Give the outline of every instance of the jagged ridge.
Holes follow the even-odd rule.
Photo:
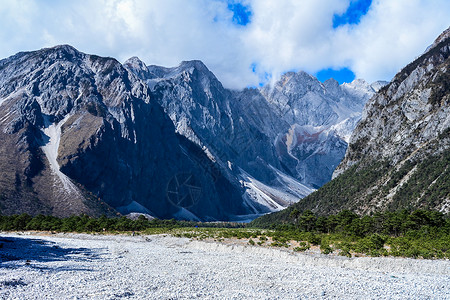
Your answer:
[[[279,213],[263,217],[258,221],[265,223],[288,221],[290,212],[295,208],[303,211],[308,209],[321,214],[333,214],[345,209],[353,210],[359,213],[369,213],[382,210],[411,209],[419,208],[434,209],[447,213],[450,211],[450,152],[450,98],[449,47],[450,41],[447,30],[426,52],[399,72],[390,83],[381,89],[367,104],[364,110],[362,119],[351,136],[350,143],[344,159],[335,172],[335,178],[317,191],[289,208]]]

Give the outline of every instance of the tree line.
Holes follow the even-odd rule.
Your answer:
[[[33,217],[27,214],[21,214],[8,216],[0,215],[0,230],[5,231],[23,231],[27,230],[34,231],[80,232],[101,232],[106,231],[110,232],[115,231],[121,232],[128,231],[143,231],[152,228],[164,228],[169,229],[173,228],[194,227],[213,227],[236,228],[246,226],[242,224],[223,222],[205,223],[190,221],[183,221],[171,219],[167,220],[154,219],[148,220],[145,216],[141,215],[135,220],[128,218],[124,216],[116,218],[110,218],[103,216],[96,218],[85,215],[73,216],[63,218],[59,218],[54,216],[38,215]]]
[[[289,215],[290,221],[283,224],[275,224],[259,226],[256,223],[256,227],[262,227],[281,230],[296,230],[306,232],[331,233],[343,233],[350,235],[361,237],[375,233],[394,236],[398,236],[403,235],[410,231],[416,231],[425,228],[442,230],[449,234],[450,232],[450,217],[441,212],[429,210],[416,210],[412,211],[406,210],[378,212],[370,216],[368,215],[360,216],[349,210],[343,210],[337,214],[326,216],[318,216],[309,210],[302,212],[294,208]]]

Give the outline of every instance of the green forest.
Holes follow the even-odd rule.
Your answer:
[[[342,255],[351,256],[351,252],[367,254],[371,256],[399,256],[419,258],[450,258],[450,220],[449,216],[437,211],[425,210],[419,210],[411,211],[407,210],[379,212],[372,215],[359,216],[352,211],[344,210],[335,215],[323,216],[318,216],[308,210],[302,213],[295,208],[290,211],[288,222],[282,224],[276,223],[268,224],[262,219],[256,219],[247,226],[272,229],[288,240],[305,240],[311,244],[320,245],[323,253],[329,253],[336,250]]]
[[[245,239],[250,246],[259,246],[289,248],[298,252],[309,250],[311,247],[318,246],[323,254],[333,254],[351,257],[362,255],[375,256],[395,256],[434,259],[450,258],[450,217],[440,212],[428,210],[382,212],[369,216],[360,216],[350,210],[344,210],[335,215],[323,216],[318,216],[310,211],[301,212],[295,209],[290,212],[289,221],[283,224],[275,223],[269,225],[262,223],[257,219],[248,224],[223,222],[206,223],[187,221],[153,219],[148,221],[143,215],[134,221],[126,217],[114,218],[109,218],[105,216],[94,218],[85,215],[62,218],[40,215],[33,217],[26,214],[7,216],[0,216],[0,231],[36,231],[102,233],[114,234],[121,233],[152,234],[169,234],[175,236],[196,239],[213,239],[219,242],[226,238]]]

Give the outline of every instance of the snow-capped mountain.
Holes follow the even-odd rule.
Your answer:
[[[445,213],[450,213],[450,27],[420,56],[397,73],[391,82],[379,90],[367,103],[362,114],[361,120],[352,134],[345,157],[334,172],[334,179],[329,182],[313,193],[279,214],[273,215],[264,220],[288,221],[290,212],[294,209],[301,211],[310,210],[318,214],[334,214],[345,209],[354,211],[361,214],[368,214],[381,211],[424,209],[436,210]]]
[[[304,72],[286,74],[273,87],[251,88],[240,91],[227,90],[201,61],[187,61],[174,68],[147,66],[135,56],[122,65],[114,59],[85,54],[66,45],[37,51],[20,53],[0,61],[0,134],[3,142],[0,146],[2,178],[0,185],[0,208],[2,213],[40,213],[64,216],[86,212],[90,215],[139,212],[157,217],[199,220],[245,220],[267,212],[280,210],[304,197],[331,178],[331,174],[343,156],[347,145],[345,139],[358,120],[363,106],[376,88],[361,81],[340,85],[331,79],[323,84]]]
[[[329,80],[322,84],[316,78],[303,72],[285,74],[274,86],[266,86],[260,89],[251,88],[240,91],[230,91],[225,88],[201,61],[182,62],[178,67],[170,68],[151,66],[145,67],[145,63],[134,57],[124,63],[125,67],[145,81],[158,101],[172,120],[178,133],[200,146],[209,157],[220,166],[222,172],[232,181],[248,178],[243,180],[247,196],[254,195],[253,200],[261,204],[260,198],[271,199],[263,210],[272,209],[271,201],[281,201],[270,192],[261,197],[253,188],[251,177],[272,188],[284,188],[286,184],[280,183],[279,176],[272,168],[305,184],[304,193],[292,195],[297,200],[331,179],[332,173],[345,154],[348,138],[360,118],[362,109],[365,103],[383,83],[377,83],[372,86],[359,79],[349,84],[340,85],[334,80]]]
[[[288,72],[273,86],[266,86],[261,89],[261,93],[274,109],[279,118],[284,120],[290,126],[278,136],[275,142],[277,153],[285,168],[296,178],[306,185],[318,188],[330,180],[333,172],[344,156],[351,133],[360,119],[362,110],[367,101],[386,82],[376,82],[370,85],[363,80],[359,79],[340,85],[333,78],[322,83],[312,76],[304,72]]]
[[[97,214],[118,211],[122,213],[141,212],[163,218],[175,217],[207,220],[228,219],[233,215],[252,213],[242,204],[241,187],[233,185],[219,173],[214,173],[214,165],[205,154],[188,140],[176,133],[173,124],[153,97],[147,85],[113,59],[84,54],[69,46],[59,46],[33,52],[21,53],[0,62],[0,120],[2,181],[0,185],[2,213],[27,212],[33,214],[42,213],[63,216],[82,213]]]
[[[278,118],[271,107],[257,91],[234,92],[225,89],[215,76],[207,68],[201,61],[182,62],[178,67],[168,68],[149,66],[146,71],[142,71],[143,63],[135,56],[123,64],[133,73],[141,77],[148,85],[155,100],[159,102],[173,122],[177,132],[199,146],[215,165],[218,171],[234,184],[242,187],[244,204],[255,214],[279,210],[311,193],[314,190],[297,182],[303,188],[297,189],[286,189],[286,183],[281,178],[290,176],[281,171],[281,167],[273,141],[279,132],[286,128],[287,124]],[[281,190],[285,197],[275,196],[274,190]],[[249,95],[249,98],[239,98],[241,94]],[[259,188],[251,182],[260,182]],[[256,105],[248,105],[254,101]]]

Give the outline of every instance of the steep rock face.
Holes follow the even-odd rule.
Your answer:
[[[333,171],[343,157],[347,146],[348,137],[358,121],[364,104],[378,86],[371,86],[359,79],[350,84],[339,85],[336,81],[330,80],[322,84],[315,78],[303,72],[285,74],[274,87],[266,86],[260,89],[249,88],[242,91],[230,91],[224,88],[214,75],[199,61],[182,62],[178,67],[168,68],[153,66],[147,66],[135,56],[124,63],[125,67],[147,83],[155,99],[160,103],[175,125],[177,132],[201,147],[211,160],[216,163],[221,173],[232,182],[244,184],[246,192],[245,201],[249,207],[261,207],[253,211],[271,211],[286,206],[286,197],[274,196],[273,189],[288,195],[289,203],[295,202],[313,190],[307,187],[317,188],[330,180]],[[297,180],[298,189],[287,189],[287,185],[278,172]],[[292,194],[292,190],[301,191]]]
[[[350,117],[359,115],[368,99],[377,91],[378,85],[383,85],[383,82],[378,82],[371,85],[367,84],[364,80],[358,79],[348,84],[339,85],[334,79],[329,79],[323,83],[319,82],[316,78],[304,72],[293,73],[288,71],[274,86],[265,86],[260,91],[275,109],[280,117],[290,124],[317,126],[331,126],[343,121]]]
[[[366,105],[361,121],[357,126],[351,137],[349,146],[344,159],[334,173],[335,178],[317,191],[281,213],[270,217],[270,219],[288,220],[290,211],[295,208],[301,211],[308,209],[321,214],[336,213],[344,209],[350,209],[363,214],[372,212],[386,210],[427,208],[449,213],[450,209],[450,64],[449,56],[450,48],[449,30],[447,29],[425,53],[401,70],[388,85],[382,88]]]
[[[335,130],[326,129],[322,127],[305,126],[301,126],[294,124],[290,128],[287,134],[281,135],[276,142],[279,156],[285,167],[290,167],[290,172],[297,175],[296,176],[301,182],[313,187],[318,188],[330,180],[331,175],[344,156],[347,144],[343,139],[339,137]]]
[[[395,76],[391,83],[382,89],[365,107],[362,119],[352,135],[349,149],[343,161],[335,172],[334,177],[352,168],[362,169],[376,161],[385,161],[388,166],[384,169],[385,174],[367,186],[371,189],[362,190],[356,200],[365,204],[361,209],[370,211],[382,207],[396,208],[405,206],[433,208],[448,212],[450,208],[450,190],[448,185],[449,171],[449,162],[450,92],[449,30],[446,30],[424,54],[404,68]],[[432,165],[434,170],[429,170]]]
[[[176,68],[147,66],[135,56],[122,65],[114,59],[84,54],[69,46],[58,47],[19,54],[0,61],[0,126],[3,143],[0,147],[3,179],[0,183],[0,208],[3,213],[28,212],[35,214],[40,212],[63,216],[84,212],[92,215],[137,212],[153,215],[157,217],[202,220],[245,220],[267,212],[280,210],[304,197],[329,180],[332,172],[345,152],[347,138],[359,119],[361,107],[376,87],[361,81],[340,85],[331,79],[323,84],[304,72],[286,74],[273,88],[251,89],[232,91],[225,89],[201,61],[183,62]]]
[[[2,139],[1,152],[19,154],[2,158],[1,163],[8,166],[8,171],[0,188],[2,200],[2,212],[11,213],[21,210],[26,205],[22,198],[29,202],[39,199],[42,212],[63,216],[80,213],[99,214],[109,210],[113,213],[111,206],[124,213],[138,211],[165,218],[174,217],[209,220],[226,219],[233,214],[245,214],[248,210],[238,202],[241,196],[240,188],[223,181],[222,176],[212,177],[212,164],[199,164],[198,160],[206,160],[206,156],[197,154],[197,161],[191,160],[196,149],[184,138],[176,134],[172,123],[158,103],[152,100],[147,85],[125,69],[114,59],[84,54],[67,45],[33,52],[21,53],[0,62],[0,112]],[[21,163],[13,164],[12,156],[18,158]],[[14,182],[16,191],[7,184]],[[11,202],[19,204],[15,208]]]
[[[202,148],[204,152],[217,167],[217,171],[233,184],[244,187],[247,194],[244,198],[244,203],[256,214],[282,208],[289,204],[294,202],[310,193],[311,189],[303,187],[301,192],[287,190],[288,200],[273,196],[268,190],[272,188],[286,188],[285,184],[280,182],[279,176],[275,170],[280,170],[280,165],[273,142],[278,133],[287,126],[273,113],[271,108],[256,90],[246,90],[241,93],[227,90],[207,68],[201,61],[182,62],[177,68],[166,68],[155,66],[147,66],[147,72],[141,72],[143,63],[136,58],[132,58],[124,64],[130,71],[145,80],[150,88],[153,97],[159,102],[173,122],[177,132]],[[264,185],[256,190],[249,181],[255,180]],[[243,93],[249,97],[240,97]],[[254,97],[262,101],[253,101]]]
[[[415,61],[407,66],[395,76],[391,83],[381,90],[365,107],[362,120],[355,130],[351,138],[349,150],[344,160],[336,172],[341,173],[362,158],[370,157],[376,159],[388,159],[395,164],[405,159],[414,152],[419,150],[443,133],[450,126],[449,101],[449,64],[448,59],[449,53],[448,38],[434,46]],[[437,148],[435,152],[440,152],[445,146]]]
[[[362,109],[367,100],[385,83],[377,82],[371,85],[360,79],[356,80],[351,83],[339,85],[336,80],[330,79],[322,83],[312,76],[304,72],[288,72],[273,87],[267,86],[261,89],[261,93],[274,109],[279,118],[285,121],[288,125],[277,138],[275,142],[277,153],[284,167],[296,178],[306,185],[318,188],[330,180],[334,170],[344,156],[350,135],[360,118]]]

